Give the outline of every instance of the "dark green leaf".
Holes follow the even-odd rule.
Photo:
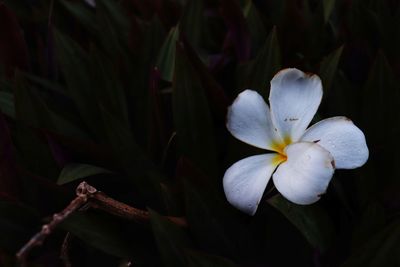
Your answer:
[[[0,91],[0,108],[3,113],[12,118],[15,118],[15,110],[14,99],[14,95],[10,93],[2,91]]]
[[[24,72],[21,72],[22,76],[26,78],[27,78],[27,80],[39,85],[43,88],[61,95],[66,96],[65,89],[64,87],[59,84],[43,78]]]
[[[357,250],[353,254],[341,267],[369,267],[392,266],[398,266],[400,259],[400,225],[399,221],[395,221],[379,232],[374,235]]]
[[[226,255],[233,255],[234,248],[235,244],[231,240],[231,234],[236,237],[240,236],[241,228],[236,228],[234,233],[231,229],[238,225],[233,222],[233,218],[226,213],[227,207],[223,206],[221,200],[217,199],[210,188],[208,190],[203,187],[194,186],[188,181],[190,177],[186,177],[185,186],[185,202],[187,218],[192,232],[198,243],[203,247],[207,247],[209,251]],[[207,195],[203,193],[207,191]]]
[[[272,77],[280,70],[281,66],[281,58],[279,45],[277,37],[276,28],[273,28],[263,46],[254,60],[248,63],[244,64],[239,67],[237,75],[238,75],[239,89],[241,91],[248,88],[258,91],[259,93],[267,99],[269,92],[269,84]]]
[[[352,239],[353,247],[358,247],[362,246],[366,242],[377,232],[385,226],[385,211],[383,207],[379,203],[373,202],[374,203],[369,203],[363,211],[361,218],[357,226],[354,230]]]
[[[94,76],[98,78],[92,82],[94,87],[95,85],[97,91],[97,95],[99,104],[105,108],[113,114],[117,119],[123,123],[128,127],[129,123],[127,103],[123,85],[117,72],[118,68],[117,64],[102,54],[100,51],[96,50],[91,55],[91,59],[94,67],[93,70]]]
[[[279,195],[267,200],[271,205],[278,210],[299,230],[312,246],[321,250],[324,251],[330,246],[333,239],[334,229],[331,220],[324,210],[316,204],[309,206],[303,206],[294,204]]]
[[[178,140],[182,153],[187,156],[198,166],[199,166],[210,175],[215,177],[217,172],[215,143],[212,118],[210,112],[208,103],[205,94],[205,89],[203,88],[198,75],[188,59],[185,50],[181,45],[177,45],[175,68],[175,75],[173,85],[173,109],[174,121],[177,133]]]
[[[85,122],[91,131],[99,135],[102,131],[100,120],[98,114],[100,113],[98,104],[92,88],[93,84],[92,79],[92,65],[89,60],[88,56],[80,46],[70,38],[55,30],[55,37],[59,63],[60,63],[62,71],[68,86],[68,92],[78,109]]]
[[[186,251],[186,255],[188,262],[188,266],[191,267],[235,267],[238,266],[231,261],[222,257],[207,254],[194,251]]]
[[[397,81],[395,80],[393,72],[384,53],[379,51],[373,65],[371,68],[362,98],[363,102],[362,116],[367,135],[367,136],[382,146],[390,144],[392,139],[400,133],[400,114],[397,110],[397,106],[400,100],[400,87]],[[388,130],[384,132],[385,138],[382,138],[382,129],[386,129]],[[386,127],[389,123],[393,126],[388,129]],[[373,103],[374,108],[371,108],[371,103]],[[372,120],[375,123],[371,123]]]
[[[267,31],[265,27],[260,14],[256,7],[254,6],[253,1],[247,1],[247,2],[244,9],[244,16],[247,22],[249,30],[251,35],[252,43],[252,47],[253,51],[257,51],[261,48],[264,43],[267,36]]]
[[[160,181],[163,179],[161,174],[157,170],[154,164],[143,151],[143,149],[134,141],[136,140],[130,129],[125,126],[122,122],[109,113],[106,109],[102,108],[102,115],[106,129],[106,133],[113,150],[114,156],[120,165],[120,167],[124,169],[130,180],[135,186],[137,190],[136,194],[140,195],[145,199],[149,201],[155,200],[154,196],[159,192]]]
[[[58,179],[57,183],[60,185],[68,183],[77,180],[85,178],[90,176],[102,174],[108,174],[112,173],[111,171],[103,168],[87,164],[76,164],[72,163],[67,165],[66,165],[62,170]]]
[[[187,2],[186,7],[184,8],[182,17],[179,23],[179,28],[185,35],[189,41],[189,42],[193,47],[198,48],[202,39],[203,21],[204,16],[203,15],[204,7],[203,0],[192,0]]]
[[[34,233],[37,229],[40,223],[39,219],[36,213],[32,210],[26,207],[10,202],[0,201],[0,247],[11,251],[15,251],[21,247]]]
[[[99,29],[97,24],[96,22],[95,15],[86,5],[83,1],[80,3],[62,0],[59,2],[75,17],[76,17],[79,22],[91,32],[94,33],[98,33]]]
[[[343,46],[341,46],[326,57],[325,57],[321,63],[319,74],[321,78],[323,85],[325,97],[329,91],[332,86],[341,56],[343,50]]]
[[[161,257],[166,267],[187,267],[185,260],[184,253],[184,249],[189,248],[192,246],[191,242],[184,230],[161,216],[155,212],[150,210],[151,224]]]
[[[97,8],[99,9],[103,9],[106,13],[107,17],[108,17],[113,28],[118,32],[118,36],[124,40],[127,40],[129,32],[129,28],[130,24],[128,17],[125,15],[123,7],[116,1],[102,0],[97,0]]]
[[[174,73],[175,65],[176,44],[179,37],[179,30],[176,26],[175,28],[171,28],[171,29],[168,35],[163,44],[159,53],[156,65],[159,70],[161,74],[161,78],[167,81],[172,81]]]
[[[21,120],[28,124],[38,128],[43,127],[64,135],[66,136],[77,137],[85,139],[87,136],[75,123],[63,117],[59,114],[49,108],[43,97],[36,88],[30,88],[19,75],[18,83],[15,89],[15,106],[17,119]]]
[[[108,216],[101,214],[96,214],[85,212],[87,213],[76,213],[67,218],[61,225],[61,227],[79,238],[86,243],[106,253],[120,257],[129,257],[138,252],[134,246],[134,243],[126,233],[119,223]]]
[[[322,5],[323,3],[323,11],[324,19],[325,23],[327,23],[329,19],[335,5],[336,0],[323,0]]]

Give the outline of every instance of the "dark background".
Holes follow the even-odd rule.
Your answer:
[[[29,258],[29,266],[64,266],[59,257],[64,236],[70,232],[69,254],[71,266],[126,266],[131,260],[132,266],[222,266],[264,267],[281,266],[400,266],[400,179],[399,175],[400,127],[400,3],[394,0],[288,0],[284,1],[182,0],[98,0],[95,9],[81,1],[8,0],[0,3],[0,266],[15,266],[14,254],[56,212],[60,211],[75,197],[74,190],[83,179],[114,198],[137,208],[152,210],[149,223],[139,223],[121,219],[103,212],[90,210],[76,213],[55,230],[42,246],[33,250]],[[317,204],[299,207],[286,201],[270,186],[255,216],[251,217],[237,211],[226,202],[221,183],[225,169],[239,159],[262,152],[234,139],[225,128],[226,109],[240,91],[251,87],[268,99],[270,79],[279,69],[293,67],[320,75],[324,86],[324,99],[314,121],[340,115],[349,117],[364,131],[371,155],[366,165],[356,170],[336,171],[327,192]],[[188,222],[187,229],[174,225],[160,215],[185,216]]]

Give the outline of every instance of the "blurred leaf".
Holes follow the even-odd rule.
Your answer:
[[[206,97],[209,102],[211,114],[213,115],[213,118],[218,119],[223,124],[225,123],[227,108],[229,104],[229,101],[223,89],[220,85],[214,78],[211,74],[208,68],[204,64],[199,57],[192,47],[189,45],[183,37],[182,40],[183,44],[184,42],[186,55],[188,60],[193,67],[198,76],[202,86],[205,89]]]
[[[169,267],[186,267],[187,265],[185,261],[184,253],[184,249],[189,248],[193,245],[192,244],[185,231],[178,226],[174,224],[168,220],[162,217],[155,212],[151,210],[150,211],[151,224],[161,257],[165,265]]]
[[[150,113],[154,111],[154,102],[152,88],[154,80],[154,75],[149,74],[157,71],[157,80],[160,80],[159,70],[155,67],[160,50],[166,35],[164,28],[158,16],[154,16],[152,20],[148,24],[144,24],[141,30],[143,34],[139,39],[141,42],[140,47],[132,50],[132,55],[126,59],[127,65],[126,73],[124,73],[124,77],[128,77],[126,87],[126,93],[129,112],[131,123],[132,130],[136,135],[137,141],[143,144],[150,145],[152,133],[150,129],[153,125],[149,118],[154,114]],[[159,87],[155,90],[159,93]],[[162,123],[168,123],[166,120]]]
[[[117,118],[115,118],[109,111],[102,107],[102,115],[107,131],[109,141],[115,151],[116,155],[129,161],[138,161],[144,164],[147,160],[141,148],[135,141],[134,135],[128,127]]]
[[[91,65],[88,56],[78,44],[68,37],[55,30],[55,37],[57,50],[58,60],[61,66],[62,71],[68,86],[68,92],[71,97],[72,98],[85,122],[91,131],[92,132],[97,134],[102,133],[100,119],[98,115],[100,112],[97,102],[93,98]]]
[[[191,251],[186,251],[186,257],[188,260],[188,266],[191,267],[234,267],[238,266],[231,261],[222,257],[211,255],[190,250]]]
[[[15,200],[20,199],[20,187],[16,169],[16,164],[14,146],[9,125],[4,115],[0,111],[0,199],[6,199]]]
[[[40,222],[37,214],[32,210],[28,208],[15,203],[0,201],[0,247],[8,250],[14,252],[22,246],[34,233],[37,229],[36,228]]]
[[[97,0],[96,5],[97,3],[97,9],[100,9],[105,11],[109,19],[112,26],[117,32],[117,36],[118,36],[123,40],[127,41],[128,40],[129,28],[130,25],[127,16],[125,15],[123,7],[120,5],[118,1],[101,0]]]
[[[15,156],[19,166],[23,166],[23,170],[33,173],[37,176],[46,177],[47,183],[51,183],[53,187],[57,176],[59,175],[59,167],[56,163],[49,147],[45,139],[36,131],[29,127],[24,123],[18,122],[13,128],[11,132],[15,149]],[[38,182],[34,180],[33,181],[29,181],[26,183],[34,184]],[[34,189],[31,184],[29,190],[35,192],[35,187]],[[24,177],[23,180],[32,180]],[[26,193],[22,195],[26,197]],[[17,169],[20,171],[21,167]]]
[[[281,61],[280,50],[278,41],[277,37],[276,28],[273,28],[263,46],[254,60],[249,62],[245,64],[240,65],[237,73],[238,77],[239,90],[241,91],[248,88],[258,91],[259,93],[267,99],[269,94],[269,85],[270,81],[275,74],[280,70],[281,66]]]
[[[343,50],[344,46],[343,45],[337,49],[329,54],[327,57],[325,57],[321,63],[319,74],[321,78],[323,85],[324,91],[324,95],[326,96],[332,86],[334,79]]]
[[[341,267],[369,267],[392,266],[397,266],[400,262],[400,225],[399,221],[395,221],[374,235],[357,250],[353,254]]]
[[[364,210],[357,226],[353,232],[352,248],[361,246],[367,242],[373,234],[377,232],[385,226],[386,217],[384,208],[378,203],[374,202],[368,204]]]
[[[112,171],[99,167],[87,164],[80,164],[73,163],[66,165],[62,170],[58,179],[57,184],[61,185],[77,180],[91,176],[95,175],[104,174],[108,174],[112,173]]]
[[[125,15],[115,1],[99,1],[99,5],[96,7],[97,18],[97,22],[102,32],[98,35],[99,43],[110,59],[121,64],[121,68],[123,65],[120,63],[124,63],[130,59],[128,51],[129,47],[129,27],[128,21]],[[107,5],[112,2],[111,6]],[[120,20],[115,16],[120,17]]]
[[[0,2],[0,64],[5,66],[6,75],[10,78],[12,78],[14,74],[15,69],[27,69],[29,64],[28,53],[28,49],[21,30],[16,17],[13,11],[8,8],[4,3]]]
[[[30,88],[22,78],[23,75],[18,75],[17,76],[18,83],[15,89],[15,98],[16,118],[24,122],[37,128],[46,128],[49,130],[54,131],[67,136],[83,138],[84,140],[88,136],[75,124],[49,108],[44,100],[45,98],[34,88]]]
[[[223,206],[221,200],[216,198],[214,193],[210,192],[211,188],[207,190],[206,188],[192,185],[188,177],[185,177],[185,204],[187,217],[190,227],[190,229],[200,246],[200,247],[212,252],[225,255],[234,255],[234,244],[231,239],[231,236],[229,231],[236,223],[233,222],[233,218],[226,213],[226,207]],[[235,233],[236,237],[240,236],[241,229],[237,228]],[[202,193],[207,191],[207,194]]]
[[[322,4],[323,6],[323,8],[324,22],[327,23],[334,8],[336,0],[323,0]]]
[[[236,56],[239,61],[245,61],[249,59],[251,46],[250,33],[241,7],[238,0],[220,0],[220,11],[228,30],[226,34],[226,41],[232,45],[236,53]]]
[[[381,51],[378,53],[374,63],[370,70],[370,72],[362,96],[363,105],[362,112],[363,123],[366,130],[366,135],[374,141],[376,145],[388,148],[387,144],[390,144],[392,139],[400,133],[400,115],[397,111],[397,106],[400,100],[400,86],[396,79],[384,53]],[[391,125],[390,129],[386,127],[389,123]],[[370,108],[372,103],[375,108]],[[388,129],[383,133],[382,129]]]
[[[268,203],[278,210],[299,230],[312,246],[321,250],[322,251],[326,251],[330,246],[333,240],[334,230],[331,220],[324,210],[318,206],[318,204],[303,206],[294,204],[285,199],[280,195],[278,195],[268,200]]]
[[[43,88],[61,95],[66,96],[65,89],[64,87],[57,83],[40,77],[36,76],[26,72],[21,72],[21,75],[26,78],[30,81],[41,86]]]
[[[16,115],[14,101],[14,95],[10,93],[2,91],[0,91],[0,108],[3,113],[10,117],[15,119]]]
[[[93,81],[93,86],[97,87],[97,96],[99,104],[105,108],[113,114],[117,119],[123,123],[128,126],[129,124],[128,111],[124,89],[123,85],[118,73],[117,74],[118,66],[114,62],[105,56],[96,49],[91,55],[91,59],[93,64],[93,75],[98,78]]]
[[[81,2],[74,2],[63,0],[61,0],[60,3],[75,17],[76,17],[81,24],[88,29],[89,32],[97,34],[99,30],[99,28],[96,22],[95,14],[90,10],[85,3]]]
[[[261,15],[251,0],[247,0],[246,3],[244,10],[244,16],[247,22],[247,23],[250,33],[252,41],[252,53],[258,52],[260,48],[264,43],[267,36],[267,31],[262,20]]]
[[[203,24],[203,20],[204,16],[203,15],[204,7],[203,0],[192,0],[187,2],[182,14],[182,17],[179,23],[179,28],[185,35],[189,41],[189,42],[193,47],[198,48],[202,39]]]
[[[86,243],[106,253],[120,257],[130,257],[134,253],[136,249],[124,230],[118,222],[102,214],[97,214],[85,212],[86,213],[74,213],[63,222],[62,221],[61,228],[70,232]]]
[[[167,81],[172,81],[174,73],[175,65],[176,43],[179,37],[179,30],[177,27],[173,27],[170,31],[163,44],[159,53],[156,65],[159,70],[161,74],[161,78]]]
[[[180,45],[177,45],[175,68],[175,75],[173,85],[173,111],[174,121],[177,133],[178,140],[182,153],[190,158],[195,164],[199,166],[211,176],[215,178],[217,173],[216,154],[216,149],[213,128],[212,119],[205,94],[205,90],[200,81],[197,73],[188,59],[185,48]]]
[[[106,133],[109,141],[112,147],[115,159],[119,162],[120,167],[124,169],[129,179],[135,186],[136,192],[132,192],[132,194],[136,194],[146,200],[148,206],[151,201],[156,201],[159,195],[158,195],[160,188],[160,183],[162,179],[162,175],[157,170],[154,164],[143,151],[143,149],[137,144],[134,136],[130,129],[125,126],[125,125],[106,110],[107,109],[102,108],[102,115],[106,129]]]

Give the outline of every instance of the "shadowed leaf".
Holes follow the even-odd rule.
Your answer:
[[[185,49],[180,43],[177,47],[175,67],[175,75],[173,85],[173,109],[174,121],[181,150],[183,154],[188,156],[193,162],[215,178],[217,172],[216,161],[216,153],[212,119],[204,89],[195,70],[188,60]]]
[[[236,267],[238,266],[231,261],[222,257],[207,254],[195,251],[186,251],[186,257],[188,260],[188,266],[191,267]]]
[[[320,67],[319,74],[323,84],[324,94],[325,97],[327,93],[332,86],[341,56],[344,47],[342,46],[341,46],[326,57],[323,60]]]
[[[162,260],[167,267],[186,267],[187,265],[185,261],[184,254],[184,249],[190,248],[192,245],[190,240],[185,231],[171,222],[166,219],[162,217],[154,211],[150,210],[151,224],[158,248],[161,255]]]
[[[268,203],[278,210],[299,230],[312,246],[321,250],[324,251],[329,248],[333,239],[333,226],[331,220],[323,209],[316,204],[307,206],[302,206],[294,204],[283,198],[282,196],[278,195],[268,200]]]
[[[87,164],[78,164],[73,163],[66,165],[62,170],[58,179],[57,184],[61,185],[77,180],[85,178],[90,176],[102,174],[108,174],[112,173],[112,171],[99,167]]]
[[[323,0],[322,2],[323,8],[324,22],[327,23],[334,8],[336,0]]]
[[[174,73],[175,65],[176,43],[179,37],[179,29],[176,27],[171,29],[162,46],[159,53],[156,65],[159,70],[161,74],[161,78],[167,81],[172,81]]]
[[[263,96],[267,99],[269,94],[269,84],[271,79],[278,71],[281,67],[281,61],[280,50],[278,41],[277,37],[276,28],[273,28],[265,42],[263,46],[254,60],[244,64],[240,65],[237,73],[238,77],[239,89],[241,91],[245,89],[251,89],[256,90]]]

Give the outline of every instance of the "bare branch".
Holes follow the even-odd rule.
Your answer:
[[[111,214],[128,220],[132,220],[137,222],[144,223],[150,220],[149,212],[135,208],[111,198],[85,182],[81,182],[75,191],[77,196],[62,212],[54,214],[52,220],[47,224],[43,225],[41,231],[34,235],[19,251],[16,255],[17,260],[21,267],[25,266],[27,256],[34,247],[42,245],[47,236],[50,235],[57,226],[66,219],[74,212],[78,210],[86,210],[90,208],[99,209]],[[187,224],[185,217],[172,217],[166,216],[165,218],[178,225],[186,228]],[[69,261],[64,260],[64,250],[62,250],[62,257],[66,265]],[[63,248],[67,241],[68,235],[64,241]]]
[[[41,231],[36,234],[20,249],[16,255],[18,261],[22,267],[25,266],[27,256],[34,247],[42,245],[47,236],[50,235],[55,228],[70,215],[84,205],[88,200],[88,195],[80,194],[62,211],[53,215],[52,220],[47,224],[43,225]],[[77,187],[80,188],[82,184]]]

